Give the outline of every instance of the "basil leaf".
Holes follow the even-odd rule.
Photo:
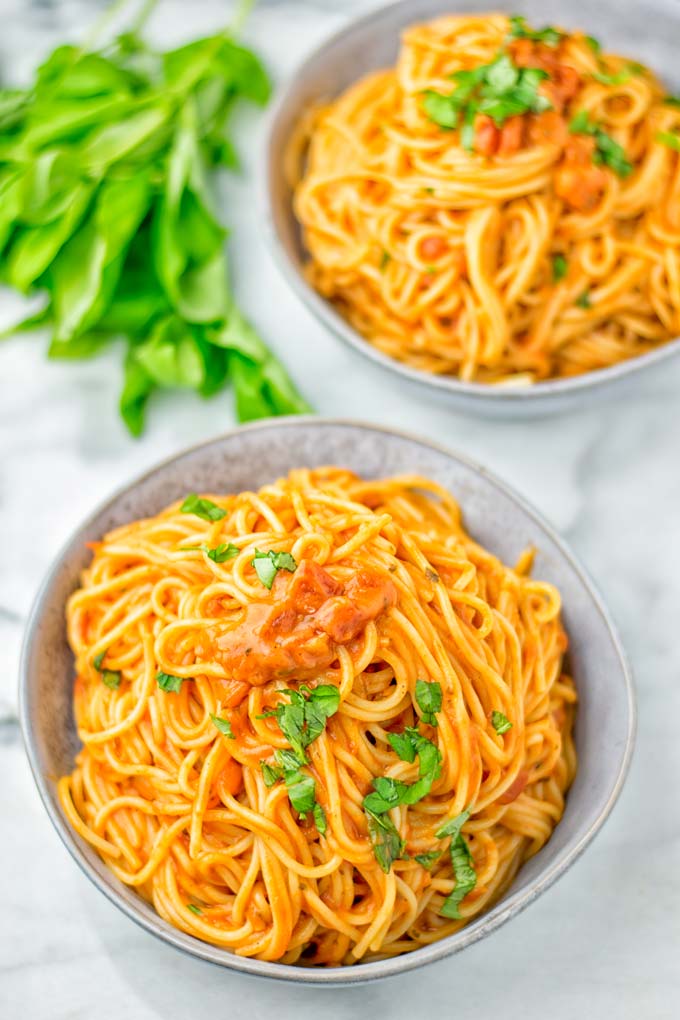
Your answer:
[[[154,383],[163,388],[185,387],[199,390],[205,380],[205,363],[197,340],[188,324],[172,312],[157,319],[152,328],[148,339],[135,347],[134,356]]]
[[[450,854],[455,880],[455,887],[444,902],[440,911],[440,915],[453,919],[460,919],[459,905],[463,898],[476,886],[477,878],[469,848],[462,834],[462,827],[471,815],[469,809],[463,812],[440,828],[436,834],[438,839],[451,836]]]
[[[146,405],[149,397],[155,388],[154,382],[134,356],[134,351],[131,347],[125,363],[123,386],[119,402],[119,408],[122,419],[133,436],[140,436],[143,430]]]
[[[370,809],[366,809],[369,836],[371,840],[375,857],[380,867],[385,873],[389,873],[393,862],[401,858],[405,848],[405,842],[400,836],[396,827],[388,815],[382,815],[374,814]]]
[[[460,919],[459,904],[475,887],[477,882],[477,877],[472,860],[472,856],[463,835],[459,835],[454,843],[452,842],[450,851],[455,880],[455,887],[444,902],[440,910],[440,915],[452,919]]]
[[[277,706],[275,713],[281,731],[288,741],[301,762],[307,761],[304,749],[305,745],[304,740],[305,710],[303,705],[295,704]]]
[[[463,826],[468,820],[471,812],[467,809],[446,823],[436,832],[436,837],[440,839],[450,836],[455,840],[458,836]]]
[[[121,673],[118,671],[114,671],[106,669],[101,671],[101,678],[104,685],[110,689],[115,690],[119,688],[121,681]]]
[[[226,515],[226,511],[207,498],[199,497],[197,494],[193,493],[187,496],[180,508],[180,512],[192,514],[204,520],[212,523],[223,519]]]
[[[588,290],[586,288],[576,299],[575,304],[579,307],[583,309],[587,309],[591,308],[591,300],[590,295]]]
[[[415,855],[416,862],[429,871],[433,866],[441,857],[441,852],[437,851],[432,851]]]
[[[458,125],[460,110],[459,106],[452,101],[452,96],[447,96],[428,89],[424,94],[422,106],[425,114],[431,121],[444,130],[451,130]]]
[[[322,806],[317,801],[313,808],[313,817],[317,829],[321,835],[325,835],[327,831],[327,821],[325,812]]]
[[[186,906],[188,910],[197,915],[200,916],[202,913],[201,909],[196,905],[192,903],[188,903]]]
[[[662,132],[657,132],[656,137],[657,141],[679,152],[680,152],[680,133],[667,131]]]
[[[340,693],[337,687],[330,685],[320,685],[311,691],[307,688],[300,688],[308,695],[304,707],[305,730],[303,735],[305,747],[317,738],[324,730],[327,720],[338,711],[340,700]]]
[[[491,718],[492,724],[497,734],[501,735],[511,729],[513,725],[501,711],[495,710],[492,713]]]
[[[533,30],[528,27],[525,17],[517,15],[510,17],[510,22],[511,28],[509,37],[512,39],[525,38],[552,47],[556,47],[560,42],[563,37],[563,33],[551,26],[547,26],[542,29],[537,30]]]
[[[315,802],[315,779],[309,774],[298,770],[294,772],[285,772],[284,777],[290,802],[294,809],[304,816],[308,812],[313,810]]]
[[[568,270],[568,263],[565,255],[559,254],[554,255],[552,261],[552,273],[554,282],[559,282],[567,276]]]
[[[388,739],[389,743],[401,759],[412,764],[416,757],[416,748],[408,733],[408,732],[402,733],[388,733]]]
[[[292,573],[297,569],[297,563],[289,552],[276,552],[272,550],[264,552],[256,549],[252,564],[260,581],[267,589],[271,589],[275,578],[279,570],[285,570]]]
[[[593,137],[595,141],[595,150],[593,159],[596,164],[603,164],[607,166],[620,177],[627,177],[633,170],[633,166],[627,158],[623,147],[612,138],[601,128],[595,122],[591,121],[587,111],[581,110],[573,117],[569,125],[570,133],[583,134]]]
[[[614,86],[622,84],[626,82],[631,78],[632,74],[631,69],[625,69],[615,73],[607,73],[602,71],[592,72],[591,77],[599,83],[609,86]]]
[[[596,56],[600,54],[602,49],[601,44],[596,38],[591,35],[586,35],[584,38],[586,42]]]
[[[443,699],[441,687],[438,682],[428,682],[417,678],[415,692],[417,704],[421,710],[423,723],[428,724],[433,726],[437,726],[436,713],[440,712],[442,708]]]
[[[221,718],[211,713],[210,717],[213,723],[220,733],[228,738],[235,739],[233,731],[229,720]]]
[[[283,771],[281,768],[273,766],[262,760],[260,764],[263,775],[265,786],[269,788],[274,785],[277,781],[283,777]]]
[[[275,758],[279,766],[285,771],[297,771],[301,764],[305,763],[306,759],[301,759],[295,752],[285,749],[277,749],[275,752]]]
[[[213,548],[206,548],[205,550],[209,559],[216,563],[222,563],[234,558],[240,553],[240,549],[231,543],[222,543]]]
[[[680,108],[680,97],[669,95],[664,98],[663,101],[664,105],[666,105],[677,108]]]
[[[93,663],[94,669],[101,672],[103,662],[108,650],[109,649],[105,649],[93,658]]]
[[[158,672],[156,678],[158,687],[162,690],[169,693],[179,693],[184,679],[177,676],[167,674],[162,672]]]

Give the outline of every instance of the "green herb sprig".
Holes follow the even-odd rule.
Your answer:
[[[218,506],[212,501],[208,499],[200,497],[193,492],[186,497],[180,508],[180,512],[196,516],[208,522],[213,523],[223,519],[226,515],[226,511]]]
[[[290,703],[282,703],[273,710],[263,714],[265,718],[275,717],[282,732],[291,745],[292,750],[277,749],[274,754],[276,766],[264,761],[260,763],[265,784],[269,788],[282,778],[285,783],[291,805],[304,818],[310,811],[318,831],[324,836],[327,830],[327,820],[323,807],[316,801],[316,785],[314,777],[302,767],[309,763],[304,749],[324,731],[327,720],[338,711],[340,700],[339,690],[331,685],[320,685],[313,689],[301,684],[300,689],[284,691],[290,697]]]
[[[388,741],[402,761],[413,763],[418,756],[419,772],[417,781],[410,784],[392,777],[378,776],[372,781],[373,791],[364,798],[362,805],[367,815],[369,835],[373,845],[374,854],[382,870],[388,873],[393,862],[403,856],[405,844],[389,815],[389,811],[398,806],[415,804],[429,793],[433,784],[441,774],[441,754],[437,746],[412,727],[408,727],[401,733],[388,733]]]
[[[184,679],[180,677],[162,672],[158,672],[156,678],[157,684],[160,689],[167,693],[179,693]]]
[[[491,716],[492,726],[497,734],[501,735],[510,730],[513,725],[504,714],[504,713],[498,710],[493,710]]]
[[[460,919],[459,905],[463,898],[475,888],[477,881],[477,877],[470,849],[461,831],[463,826],[470,816],[470,811],[466,810],[440,828],[436,834],[439,839],[451,836],[450,855],[455,881],[455,886],[444,902],[440,911],[441,916],[453,919]]]
[[[214,212],[210,171],[218,167],[235,168],[239,162],[226,126],[237,101],[266,104],[271,88],[267,73],[254,53],[237,42],[228,30],[160,54],[148,47],[136,27],[100,50],[70,45],[58,46],[39,68],[27,90],[0,90],[0,272],[5,282],[23,293],[45,295],[45,309],[16,328],[25,330],[42,324],[51,328],[50,359],[91,358],[117,336],[128,341],[119,412],[132,435],[142,434],[148,398],[161,389],[189,388],[207,398],[232,380],[239,420],[310,410],[283,368],[236,307],[228,282],[224,229]]]
[[[592,160],[599,165],[605,165],[620,177],[625,178],[633,171],[633,165],[628,159],[622,146],[603,130],[598,124],[591,120],[587,111],[582,110],[573,117],[569,125],[570,133],[585,135],[595,138],[595,151]]]
[[[297,568],[297,563],[292,555],[287,552],[264,551],[256,550],[252,564],[260,581],[267,589],[271,589],[274,581],[279,571],[283,570],[293,573]]]
[[[426,90],[423,100],[423,109],[429,119],[445,130],[461,127],[461,143],[466,150],[472,151],[474,144],[474,119],[478,113],[490,116],[498,127],[510,117],[530,112],[538,113],[551,108],[550,100],[538,91],[540,85],[548,76],[544,70],[537,68],[518,68],[508,54],[500,53],[491,63],[469,70],[461,70],[451,75],[456,87],[451,94],[445,95],[432,90]]]
[[[657,141],[678,152],[680,152],[680,133],[668,131],[657,132],[656,139]]]
[[[100,673],[102,683],[111,690],[117,690],[120,686],[122,675],[120,671],[114,671],[103,667],[103,663],[108,650],[106,649],[93,658],[93,665],[96,671]]]
[[[338,688],[332,685],[320,685],[312,689],[302,684],[296,691],[291,689],[281,692],[289,697],[289,702],[281,702],[275,709],[265,712],[261,718],[275,718],[283,734],[289,742],[300,762],[304,764],[307,760],[305,750],[324,730],[327,720],[337,712],[340,704],[340,696]]]
[[[509,39],[518,39],[522,38],[541,43],[551,47],[555,47],[559,44],[563,37],[563,33],[550,25],[538,30],[532,30],[527,24],[526,20],[523,16],[515,15],[510,17],[510,23],[511,27],[509,35]]]

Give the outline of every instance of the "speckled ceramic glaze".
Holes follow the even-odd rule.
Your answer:
[[[358,19],[332,37],[305,60],[281,92],[272,113],[261,168],[260,193],[261,219],[276,260],[288,282],[322,323],[361,354],[454,405],[489,416],[510,417],[557,412],[605,396],[623,396],[635,383],[640,372],[652,370],[680,352],[679,338],[643,356],[576,377],[539,383],[531,387],[496,387],[418,371],[382,353],[354,330],[329,302],[322,298],[305,280],[301,271],[306,257],[298,224],[294,218],[284,152],[295,126],[310,106],[332,99],[368,71],[395,64],[401,32],[408,25],[447,13],[506,11],[523,14],[539,27],[548,23],[585,30],[602,40],[605,47],[629,55],[654,69],[674,93],[680,92],[677,45],[680,34],[680,3],[676,0],[654,0],[652,17],[649,0],[599,0],[521,0],[498,4],[492,0],[403,0]]]
[[[243,428],[175,456],[117,493],[78,529],[57,559],[38,594],[28,626],[22,660],[20,698],[23,733],[35,779],[48,812],[64,844],[86,874],[109,899],[142,927],[186,952],[221,965],[260,976],[300,982],[328,984],[355,983],[399,973],[452,954],[483,937],[532,902],[573,863],[604,822],[620,791],[630,759],[634,732],[634,702],[631,678],[619,640],[597,593],[565,544],[524,501],[483,469],[446,450],[397,432],[359,424],[308,418],[272,421]],[[538,548],[534,575],[556,584],[562,593],[565,625],[570,637],[570,664],[581,700],[575,729],[580,768],[568,796],[565,814],[545,848],[524,866],[510,890],[493,909],[456,934],[398,958],[338,969],[314,970],[238,957],[178,931],[160,918],[134,891],[122,885],[69,826],[56,799],[56,778],[71,770],[78,743],[72,714],[73,658],[66,641],[64,605],[90,555],[85,545],[116,526],[154,513],[191,491],[235,492],[261,487],[297,466],[342,465],[367,478],[415,472],[429,476],[452,492],[461,504],[467,529],[477,540],[511,564],[529,543]]]

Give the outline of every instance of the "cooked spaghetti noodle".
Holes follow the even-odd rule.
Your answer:
[[[312,111],[291,143],[289,175],[295,188],[294,205],[310,258],[307,270],[310,281],[368,341],[384,353],[417,369],[483,383],[522,385],[602,368],[649,351],[680,333],[680,100],[668,96],[651,71],[618,55],[605,54],[591,37],[550,28],[533,32],[520,18],[489,16],[447,16],[405,31],[397,67],[367,75],[323,109]]]
[[[465,534],[455,500],[430,480],[414,476],[367,482],[340,468],[298,470],[259,491],[187,501],[153,517],[120,527],[95,544],[93,559],[68,605],[68,636],[76,657],[75,712],[82,748],[72,774],[59,780],[60,804],[77,832],[94,847],[116,876],[151,902],[162,918],[193,936],[242,955],[305,965],[337,965],[401,954],[451,934],[498,899],[524,862],[544,845],[561,816],[577,763],[571,733],[576,694],[562,667],[567,640],[560,621],[560,596],[552,586],[529,578],[530,552],[512,570]]]

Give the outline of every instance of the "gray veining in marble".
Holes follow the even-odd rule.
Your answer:
[[[432,1015],[468,1020],[502,1015],[505,1020],[609,1020],[672,1020],[680,995],[680,644],[680,363],[670,364],[660,377],[643,380],[634,396],[555,419],[497,424],[451,413],[344,349],[305,312],[276,272],[254,219],[251,183],[264,121],[238,117],[244,172],[223,182],[220,195],[232,233],[233,273],[241,302],[297,375],[315,405],[327,415],[352,415],[419,432],[485,463],[533,502],[563,532],[595,578],[622,632],[637,680],[639,707],[638,744],[629,780],[609,823],[576,869],[512,924],[453,960],[373,987],[332,991],[281,987],[218,971],[156,942],[113,909],[77,870],[54,834],[33,786],[15,725],[17,663],[22,627],[32,596],[54,553],[77,523],[109,492],[156,461],[234,424],[229,394],[203,402],[189,395],[168,395],[152,407],[147,435],[139,442],[130,441],[116,417],[120,350],[80,364],[47,364],[39,337],[0,342],[0,819],[0,1018],[40,1020],[157,1020],[195,1020],[199,1017],[308,1020],[323,1015],[339,1020],[388,1015],[399,1020],[422,1016],[424,1001]],[[282,0],[260,3],[246,30],[278,79],[290,72],[303,54],[352,15],[371,6],[366,0]],[[26,77],[37,59],[58,41],[82,33],[101,3],[1,0],[0,60],[5,81]],[[165,0],[151,27],[159,43],[174,43],[225,24],[232,5],[214,0]],[[1,295],[0,328],[15,317],[14,301]]]

